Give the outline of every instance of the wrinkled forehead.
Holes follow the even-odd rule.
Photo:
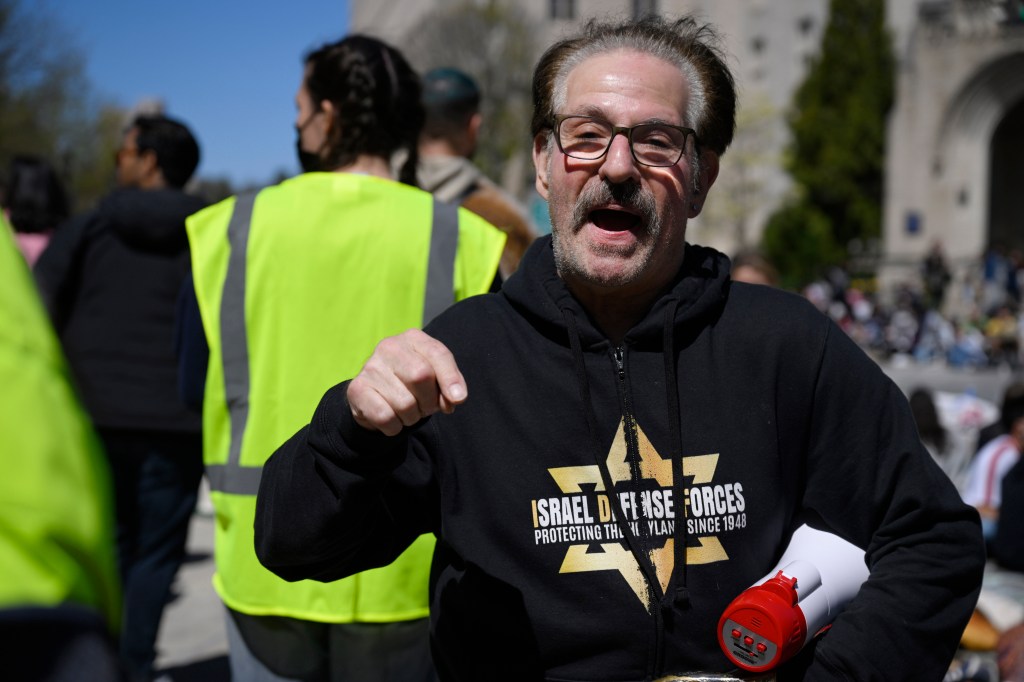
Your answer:
[[[625,110],[636,112],[642,119],[661,120],[676,124],[688,124],[690,89],[689,82],[680,66],[660,56],[635,49],[618,48],[589,55],[566,64],[556,78],[553,101],[554,112],[606,116],[610,115],[606,107],[623,114]]]

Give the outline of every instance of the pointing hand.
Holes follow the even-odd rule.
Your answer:
[[[379,431],[390,436],[397,435],[403,427],[413,425],[423,418],[438,412],[451,413],[457,405],[465,401],[467,394],[466,383],[450,351],[443,344],[417,329],[412,329],[402,334],[384,339],[379,343],[359,374],[350,383],[347,390],[347,399],[356,422],[364,428]]]

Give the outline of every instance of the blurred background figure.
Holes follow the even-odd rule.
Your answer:
[[[1000,517],[1002,479],[1017,462],[1024,447],[1024,383],[1016,382],[1006,387],[999,420],[1003,433],[984,444],[972,460],[963,492],[963,500],[979,509],[986,540],[990,543],[995,536]]]
[[[923,397],[910,401],[919,427],[922,439],[929,448],[936,447],[933,452],[943,470],[962,494],[965,487],[969,467],[978,448],[979,435],[998,421],[1000,412],[996,404],[979,396],[971,389],[956,392],[943,390],[918,388],[911,392],[912,396],[919,392],[925,392],[934,406],[937,415],[938,427],[933,424]],[[945,443],[941,442],[936,435],[939,427],[945,432]]]
[[[477,214],[506,233],[507,239],[500,266],[501,278],[506,278],[514,272],[524,252],[538,234],[530,220],[528,211],[490,179],[472,161],[483,121],[480,112],[481,93],[475,81],[464,72],[454,68],[439,68],[427,72],[423,78],[423,99],[426,117],[420,141],[418,175],[420,186],[444,201],[457,203]]]
[[[937,310],[942,310],[947,287],[953,278],[945,257],[941,242],[935,241],[922,263],[921,269],[926,307]]]
[[[96,436],[76,397],[59,346],[38,299],[33,280],[5,225],[0,225],[0,387],[0,433],[3,439],[0,449],[0,628],[2,679],[56,682],[112,682],[122,680],[113,635],[120,621],[120,592],[116,571],[109,472]]]
[[[980,431],[998,420],[999,411],[996,405],[968,391],[956,393],[919,387],[909,392],[909,403],[922,441],[939,466],[962,494],[965,487],[968,470],[977,448],[976,444]]]
[[[27,155],[18,155],[11,160],[0,194],[0,205],[9,224],[14,230],[18,246],[30,267],[34,265],[47,246],[54,230],[70,216],[70,205],[68,196],[57,173],[47,161],[39,157]]]
[[[1024,574],[1024,459],[1018,458],[1017,462],[1006,472],[1001,484],[1001,495],[1000,520],[992,544],[992,554],[1003,568]]]
[[[428,579],[435,538],[421,535],[393,564],[327,583],[282,580],[259,564],[254,549],[254,509],[263,466],[271,453],[304,425],[325,392],[340,380],[355,375],[381,338],[424,324],[455,301],[492,289],[506,236],[473,213],[416,188],[417,147],[424,118],[419,78],[399,51],[373,38],[352,35],[308,53],[295,99],[297,150],[304,173],[274,186],[223,201],[188,219],[195,293],[210,356],[203,403],[206,470],[216,514],[214,586],[227,608],[226,624],[232,679],[247,681],[429,682],[435,678],[428,637]],[[391,178],[391,163],[398,153],[404,156],[397,183]]]
[[[775,287],[779,286],[779,275],[777,270],[771,262],[763,255],[756,251],[743,251],[736,254],[732,259],[732,267],[731,276],[732,280]]]
[[[990,365],[997,366],[1006,363],[1013,372],[1021,368],[1019,329],[1018,320],[1010,305],[1005,304],[997,307],[986,323],[984,329],[984,333],[988,346],[988,357]]]
[[[984,443],[973,462],[964,499],[978,507],[983,519],[989,557],[976,610],[965,633],[965,644],[981,653],[965,656],[964,667],[979,671],[976,677],[959,677],[955,679],[1000,680],[1009,681],[1024,680],[1024,460],[1020,456],[1024,442],[1024,382],[1007,385],[1002,403],[1000,420],[983,431],[979,441]],[[980,676],[983,671],[992,667],[993,653],[996,670],[987,677]]]
[[[181,122],[162,116],[139,116],[128,126],[116,157],[117,189],[106,196],[95,210],[78,217],[58,230],[36,265],[37,282],[51,313],[84,402],[102,440],[113,474],[116,505],[118,558],[125,603],[120,652],[134,679],[147,681],[151,677],[159,625],[175,574],[183,561],[190,518],[196,504],[202,471],[200,416],[183,405],[178,393],[177,360],[174,349],[176,301],[190,266],[184,218],[203,207],[204,201],[182,191],[199,163],[199,147],[190,130]]]
[[[941,423],[936,405],[929,390],[919,388],[912,391],[909,397],[909,403],[922,441],[933,458],[949,476],[949,466],[949,439],[945,428]]]

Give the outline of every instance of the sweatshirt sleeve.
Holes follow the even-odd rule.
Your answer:
[[[256,503],[255,546],[257,557],[266,568],[285,580],[314,579],[327,582],[390,563],[420,535],[434,530],[437,505],[432,470],[422,448],[412,434],[416,426],[393,438],[358,427],[346,402],[347,381],[328,390],[317,408],[311,422],[287,441],[265,462]]]
[[[898,387],[838,328],[829,323],[814,392],[808,447],[804,506],[815,510],[835,532],[865,549],[870,578],[818,645],[805,680],[942,680],[979,595],[985,556],[977,512],[962,502],[955,489],[921,444],[907,401]]]

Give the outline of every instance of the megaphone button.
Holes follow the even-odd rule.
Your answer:
[[[756,646],[757,651],[762,654],[766,652],[767,648],[767,646],[763,643],[758,643]]]
[[[735,639],[739,639],[742,633],[739,629],[733,629],[731,632],[732,637]]]
[[[748,636],[744,637],[744,644],[748,646],[748,647],[752,645],[753,645],[754,641],[752,637],[751,636]]]

